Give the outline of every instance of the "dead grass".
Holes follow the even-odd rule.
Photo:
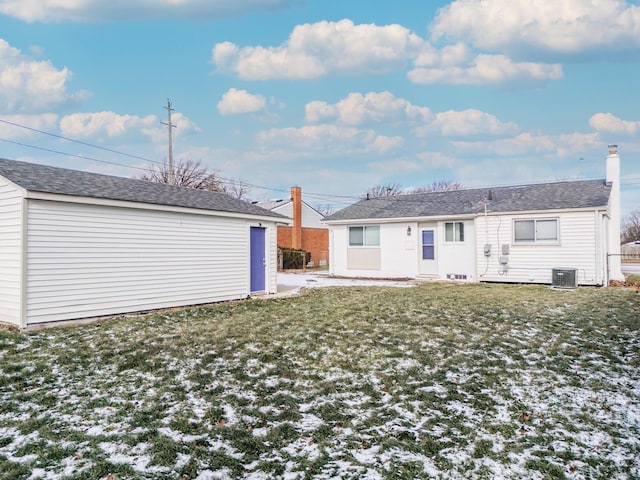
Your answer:
[[[363,287],[312,289],[299,297],[229,303],[26,334],[0,331],[0,477],[5,478],[196,478],[638,478],[640,474],[640,389],[639,292],[626,289],[584,289],[562,291],[536,286],[424,284],[410,289]]]

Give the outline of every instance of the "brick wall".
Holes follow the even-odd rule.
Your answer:
[[[329,257],[329,242],[328,229],[318,228],[302,228],[302,249],[311,253],[311,260],[316,266],[324,262],[324,265],[328,265]],[[277,244],[282,247],[293,248],[293,227],[278,226],[277,231]]]

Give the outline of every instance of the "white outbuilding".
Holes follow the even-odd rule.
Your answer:
[[[256,294],[276,293],[277,267],[276,226],[289,221],[286,217],[223,193],[192,189],[10,160],[0,159],[0,321],[23,329],[50,323],[172,307],[241,299]]]

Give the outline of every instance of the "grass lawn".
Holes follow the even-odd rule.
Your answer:
[[[423,284],[412,288],[354,287],[311,289],[298,297],[243,301],[112,320],[80,327],[51,329],[29,334],[0,331],[0,479],[215,479],[219,478],[458,479],[640,479],[640,293],[636,290],[583,288],[566,292],[540,286]]]

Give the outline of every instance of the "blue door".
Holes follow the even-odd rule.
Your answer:
[[[261,227],[250,227],[250,292],[258,292],[265,291],[266,258],[265,239],[265,228]]]

